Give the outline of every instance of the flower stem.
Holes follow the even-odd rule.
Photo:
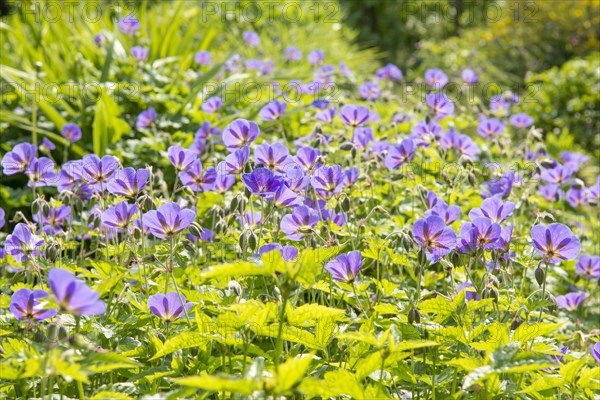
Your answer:
[[[538,321],[542,320],[543,311],[544,307],[543,302],[545,301],[546,283],[549,264],[547,262],[545,263],[544,278],[542,286],[542,303],[539,316]]]

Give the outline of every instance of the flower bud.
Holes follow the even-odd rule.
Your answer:
[[[203,230],[201,226],[196,222],[194,222],[188,227],[190,234],[198,238],[200,238],[203,232]]]
[[[545,272],[538,266],[535,271],[535,278],[539,286],[542,286],[545,279]]]
[[[354,149],[354,144],[349,142],[346,142],[340,145],[340,149],[344,151],[349,151],[353,149]]]
[[[478,183],[474,173],[472,172],[474,171],[469,171],[468,175],[468,179],[469,183],[473,186],[476,186],[477,184]]]
[[[578,190],[584,188],[585,186],[584,182],[580,179],[579,178],[575,178],[573,181],[572,185],[571,185],[573,188]]]
[[[247,241],[249,250],[255,250],[257,247],[257,239],[255,235],[252,231],[249,231]]]
[[[514,315],[516,316],[512,319],[510,327],[510,330],[515,330],[522,324],[523,320],[517,315]]]
[[[238,295],[236,296],[241,296],[242,294],[242,288],[240,284],[240,283],[235,280],[231,280],[228,284],[227,288],[228,288],[229,291],[233,291]]]
[[[408,322],[411,324],[416,323],[420,323],[420,315],[417,309],[416,308],[412,308],[408,313]]]
[[[241,249],[246,249],[248,244],[248,239],[246,234],[245,233],[241,233],[239,239],[238,243]]]
[[[341,207],[343,211],[348,212],[350,209],[350,199],[346,196],[342,199],[341,203]]]
[[[61,254],[61,248],[59,244],[55,242],[52,242],[47,245],[45,253],[46,257],[49,261],[53,263],[57,261],[56,260],[60,258]]]

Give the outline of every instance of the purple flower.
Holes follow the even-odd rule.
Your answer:
[[[586,298],[586,294],[583,292],[578,293],[572,292],[562,296],[556,296],[556,305],[561,308],[574,312],[576,311],[579,306],[584,300]]]
[[[194,221],[196,215],[195,211],[188,209],[180,209],[179,205],[175,203],[166,203],[158,207],[158,209],[149,211],[143,215],[143,224],[148,227],[151,233],[155,236],[162,239],[173,236],[185,229]]]
[[[202,139],[206,139],[210,138],[211,134],[213,136],[220,136],[221,132],[218,127],[213,127],[210,122],[206,121],[201,126],[196,132],[195,135],[195,141],[197,141]]]
[[[0,208],[0,230],[5,224],[5,213],[4,209]]]
[[[434,89],[439,90],[445,86],[448,82],[448,78],[442,70],[437,68],[435,69],[429,69],[425,71],[425,77],[426,83],[434,88]]]
[[[358,167],[354,167],[343,171],[343,182],[344,186],[349,187],[353,185],[357,181],[360,174],[360,171]]]
[[[563,346],[559,351],[560,355],[551,355],[552,361],[556,364],[558,365],[559,364],[563,361],[564,357],[564,355],[568,352],[568,348],[567,346]]]
[[[482,217],[478,218],[474,218],[471,223],[466,223],[461,227],[459,248],[462,253],[468,253],[472,254],[481,248],[486,249],[494,249],[498,248],[502,245],[499,240],[501,236],[501,228],[499,224],[492,222],[489,218]]]
[[[425,251],[429,260],[437,262],[441,256],[449,254],[456,246],[456,235],[453,230],[445,225],[443,219],[437,216],[433,215],[428,217],[417,220],[413,227],[413,233],[414,237],[420,245]]]
[[[464,82],[468,85],[472,85],[478,82],[478,75],[471,69],[466,68],[462,71],[461,75]]]
[[[552,223],[547,226],[542,224],[538,224],[531,229],[532,242],[535,249],[543,258],[544,262],[549,263],[558,263],[563,260],[571,260],[576,258],[580,250],[580,241],[567,226],[559,223]]]
[[[507,115],[512,102],[509,98],[507,98],[502,95],[494,95],[490,100],[490,109],[494,111],[499,111],[502,115]]]
[[[286,170],[283,176],[285,185],[292,190],[297,193],[304,191],[310,183],[310,177],[306,173],[304,169],[296,164],[292,163]]]
[[[81,129],[77,124],[73,123],[68,123],[63,126],[61,133],[61,135],[71,142],[72,143],[79,141],[82,137],[82,133]]]
[[[390,63],[383,67],[377,70],[375,75],[379,79],[400,80],[403,76],[402,71],[395,65]]]
[[[46,210],[48,212],[41,215],[42,219],[43,229],[46,234],[51,235],[55,235],[59,233],[62,229],[65,222],[70,218],[71,214],[71,207],[63,205],[56,207],[52,207]],[[34,214],[33,217],[34,221],[39,222],[40,214]]]
[[[343,76],[349,79],[354,79],[354,75],[350,69],[344,62],[340,61],[338,64],[341,72]]]
[[[249,158],[249,147],[243,147],[226,156],[224,161],[218,164],[217,168],[219,173],[235,174],[236,175],[242,173],[247,162]]]
[[[261,118],[265,121],[271,121],[278,120],[282,116],[286,109],[287,105],[288,104],[284,101],[281,102],[276,100],[271,102],[266,105],[260,110],[260,114]]]
[[[589,187],[588,192],[588,201],[590,204],[597,205],[600,199],[600,175],[598,175],[595,184]]]
[[[30,321],[35,320],[39,321],[50,318],[56,315],[57,310],[53,308],[44,308],[47,302],[38,300],[49,297],[48,293],[43,290],[31,290],[27,288],[22,288],[14,292],[11,298],[9,308],[18,320],[26,320]]]
[[[596,279],[600,278],[600,256],[590,256],[586,254],[582,254],[579,258],[576,264],[576,270],[579,275],[589,280]]]
[[[461,208],[455,205],[449,206],[444,202],[440,200],[436,204],[436,205],[429,210],[425,211],[424,216],[426,218],[432,215],[437,216],[443,219],[446,225],[450,225],[457,220],[461,213]]]
[[[192,303],[186,301],[184,294],[179,295],[175,292],[170,292],[165,295],[160,293],[153,295],[148,298],[147,305],[151,312],[164,320],[168,323],[175,321],[182,315],[183,315],[189,311],[193,305]]]
[[[199,238],[190,233],[187,234],[186,237],[193,242],[196,243],[199,239],[204,242],[214,242],[216,235],[214,232],[206,228],[202,227],[201,228],[200,236]]]
[[[258,137],[260,131],[256,123],[242,119],[236,119],[225,128],[222,133],[223,141],[229,151],[233,151],[233,150],[248,146],[251,143]]]
[[[314,228],[319,220],[319,215],[311,208],[305,205],[294,208],[292,214],[288,214],[283,217],[280,223],[280,230],[285,233],[287,239],[295,241],[300,241],[304,236],[312,233]]]
[[[96,154],[88,154],[82,158],[82,176],[86,181],[88,183],[93,186],[96,191],[102,191],[106,189],[107,183],[114,174],[119,165],[119,161],[116,157],[108,155],[104,156],[100,159]]]
[[[414,142],[410,139],[405,139],[397,146],[390,146],[384,162],[386,166],[390,169],[396,169],[408,162],[414,157],[415,153]]]
[[[244,229],[249,229],[253,227],[254,226],[260,226],[262,221],[262,216],[260,212],[258,212],[246,211],[243,216],[243,218],[239,219],[240,223],[243,225]]]
[[[372,82],[365,82],[360,88],[359,92],[362,98],[371,101],[376,100],[380,95],[381,90],[379,86],[376,83]]]
[[[370,117],[370,113],[368,108],[363,106],[357,106],[349,104],[341,108],[340,117],[345,125],[353,127],[361,126],[368,121]]]
[[[543,180],[550,184],[556,184],[561,185],[569,181],[574,171],[571,166],[558,164],[553,168],[542,168],[540,176]]]
[[[430,93],[427,97],[427,102],[434,114],[439,118],[443,118],[447,116],[453,115],[454,111],[454,103],[443,93]]]
[[[411,139],[412,139],[415,145],[423,147],[429,147],[431,143],[441,138],[442,131],[442,127],[438,124],[433,121],[419,121],[413,128],[409,137]]]
[[[566,195],[567,200],[573,208],[577,208],[587,204],[587,192],[585,188],[579,188],[571,186],[567,192]]]
[[[499,178],[494,178],[489,181],[484,182],[482,185],[482,189],[481,196],[484,198],[492,197],[496,196],[504,198],[508,196],[511,192],[512,188],[516,178],[514,172],[510,171],[505,173]]]
[[[430,209],[437,205],[439,201],[440,202],[443,202],[437,195],[433,190],[429,190],[426,196],[426,204],[429,209]]]
[[[575,171],[579,170],[579,167],[589,161],[589,156],[580,153],[576,153],[568,151],[561,152],[561,158],[565,164],[569,166]]]
[[[357,148],[362,150],[366,149],[370,142],[374,140],[373,129],[368,126],[366,127],[356,128],[353,133],[352,141]]]
[[[504,132],[505,126],[498,119],[493,118],[489,119],[483,119],[479,124],[477,130],[480,135],[485,138],[490,138],[495,137],[499,135]]]
[[[170,146],[168,150],[168,158],[170,162],[175,168],[179,172],[187,170],[197,159],[198,161],[197,154],[193,150],[185,149],[180,146]]]
[[[316,169],[311,179],[311,184],[318,196],[324,199],[328,199],[339,192],[343,189],[343,179],[342,168],[338,164],[333,166],[322,166]]]
[[[501,223],[512,214],[515,207],[514,203],[509,201],[503,202],[499,197],[491,197],[483,201],[480,208],[473,208],[469,213],[469,218],[472,220],[476,218],[487,217],[492,221],[497,223]]]
[[[141,112],[137,117],[136,126],[139,129],[144,129],[151,125],[156,119],[157,118],[157,114],[155,109],[151,107],[151,108]]]
[[[594,346],[590,349],[590,353],[595,360],[599,363],[600,363],[600,341],[599,341],[594,344]]]
[[[252,31],[245,31],[242,36],[244,41],[252,48],[258,46],[260,43],[260,38],[256,32]]]
[[[321,153],[319,150],[312,147],[307,146],[305,147],[301,147],[293,158],[293,160],[296,164],[301,166],[307,172],[311,171],[316,164],[319,157]]]
[[[47,138],[45,136],[42,140],[42,144],[47,150],[51,151],[56,149],[56,145],[51,141]]]
[[[332,107],[333,108],[323,110],[318,112],[315,114],[315,118],[325,123],[331,123],[333,120],[336,114],[336,109]]]
[[[105,36],[100,33],[94,35],[93,40],[95,44],[99,47],[101,47],[105,44],[106,40]]]
[[[226,192],[235,184],[236,180],[236,176],[232,174],[224,173],[220,172],[223,170],[217,165],[217,177],[213,189],[216,192],[222,194]]]
[[[183,185],[189,187],[194,192],[205,192],[213,189],[217,176],[216,168],[210,167],[204,172],[200,160],[195,160],[187,170],[180,173],[180,179]]]
[[[460,293],[461,291],[465,291],[465,299],[468,301],[472,301],[474,300],[479,301],[480,297],[478,293],[474,290],[473,284],[469,282],[465,282],[460,284],[457,288],[457,293]]]
[[[274,251],[278,251],[282,256],[285,261],[292,261],[297,258],[298,254],[298,250],[295,246],[291,245],[286,245],[282,246],[281,244],[277,243],[268,243],[262,246],[261,246],[257,253],[261,256],[267,254]]]
[[[440,141],[440,145],[445,149],[452,149],[457,151],[463,155],[467,156],[472,159],[476,157],[479,151],[479,149],[469,136],[461,134],[451,129],[447,131]]]
[[[333,278],[338,281],[349,283],[354,282],[362,266],[362,256],[360,251],[352,251],[348,253],[340,255],[336,258],[325,265],[325,269],[330,272]]]
[[[107,188],[110,193],[126,197],[135,197],[142,192],[143,189],[146,185],[149,178],[149,171],[144,168],[136,170],[133,168],[130,167],[116,171],[107,184]]]
[[[131,48],[131,53],[134,58],[139,61],[145,61],[149,54],[149,49],[139,46],[135,46]]]
[[[208,114],[213,114],[219,111],[222,106],[223,106],[224,102],[223,98],[216,96],[214,96],[207,99],[207,100],[202,103],[201,107],[204,112]]]
[[[115,205],[108,207],[102,214],[101,219],[104,226],[108,228],[115,229],[118,231],[122,231],[126,230],[137,211],[137,206],[134,204],[129,204],[125,201],[122,201]]]
[[[301,59],[302,57],[302,53],[297,47],[293,46],[288,46],[285,50],[285,56],[286,60],[291,61],[297,61]]]
[[[509,120],[511,124],[517,128],[526,128],[532,125],[533,125],[534,121],[532,117],[527,114],[523,113],[519,113],[511,116]]]
[[[18,223],[15,227],[12,234],[10,234],[6,237],[5,244],[5,248],[6,254],[12,255],[16,261],[21,262],[26,261],[30,255],[36,257],[40,254],[39,248],[44,244],[44,239],[33,234],[27,225],[23,223]]]
[[[28,166],[25,172],[29,179],[28,186],[33,188],[38,187],[48,186],[55,183],[56,178],[55,167],[54,160],[44,157],[34,159],[32,163]]]
[[[268,144],[269,143],[264,143],[256,147],[254,154],[255,158],[255,165],[262,165],[271,170],[278,172],[283,172],[285,166],[290,160],[288,154],[288,150],[286,146],[280,143]]]
[[[203,66],[211,64],[212,58],[211,54],[207,51],[200,50],[195,54],[194,59],[194,60],[198,65]]]
[[[64,269],[52,268],[48,274],[48,284],[61,310],[78,316],[87,315],[98,315],[106,312],[106,306],[104,302],[99,299],[99,293],[88,287],[82,280],[78,279],[70,272]]]
[[[36,146],[29,143],[21,143],[16,145],[13,149],[5,154],[2,159],[3,173],[6,175],[11,175],[25,171],[29,165],[33,163],[37,151]]]
[[[251,173],[243,174],[242,180],[250,192],[258,196],[267,198],[269,200],[273,199],[274,192],[278,190],[282,186],[283,182],[281,177],[275,175],[271,170],[264,168],[256,168]]]
[[[127,16],[127,17],[120,19],[118,22],[119,27],[121,31],[122,32],[126,34],[133,34],[137,32],[141,26],[141,24],[139,20],[135,17],[131,16]]]
[[[274,193],[273,197],[273,201],[275,206],[280,208],[287,207],[295,207],[303,204],[304,200],[304,197],[299,195],[294,191],[284,184],[282,184]]]
[[[330,101],[326,99],[316,99],[311,103],[313,107],[314,107],[320,110],[324,110],[325,109],[330,105]]]
[[[321,64],[324,60],[325,54],[323,51],[319,50],[313,50],[308,54],[307,58],[309,62],[313,65]]]

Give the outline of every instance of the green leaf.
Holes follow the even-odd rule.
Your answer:
[[[211,267],[209,270],[202,273],[200,278],[207,280],[214,278],[235,278],[245,276],[270,276],[275,272],[266,266],[264,267],[254,263],[239,261],[239,262],[223,264]]]
[[[312,360],[312,354],[311,354],[298,358],[290,359],[278,366],[276,380],[275,393],[280,394],[285,394],[297,384],[305,375],[309,367]]]
[[[138,368],[139,364],[136,361],[115,353],[91,353],[81,363],[84,368],[92,373],[103,373],[117,369],[132,368]]]
[[[167,340],[164,344],[150,360],[154,360],[181,349],[197,347],[204,348],[211,338],[204,333],[198,332],[184,332]]]
[[[571,361],[563,365],[559,370],[560,375],[567,383],[572,384],[574,383],[580,370],[581,370],[586,363],[586,358],[581,358],[583,359],[575,360]]]
[[[232,376],[218,376],[205,374],[203,375],[193,376],[182,378],[173,378],[174,382],[181,385],[209,391],[220,392],[230,392],[245,395],[251,395],[255,389],[254,385],[254,381],[245,379],[239,379]]]
[[[532,324],[522,323],[514,332],[512,336],[512,341],[518,341],[522,343],[525,343],[537,337],[544,336],[548,334],[561,327],[564,324],[558,323],[537,322]]]

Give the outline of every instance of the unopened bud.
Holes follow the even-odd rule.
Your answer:
[[[340,149],[344,151],[349,151],[354,149],[354,144],[349,142],[347,142],[340,145]]]
[[[420,323],[420,314],[416,308],[412,308],[408,313],[408,321],[410,324],[419,323]]]
[[[545,276],[545,272],[538,266],[535,271],[535,278],[539,286],[542,286],[543,282],[544,284]]]

